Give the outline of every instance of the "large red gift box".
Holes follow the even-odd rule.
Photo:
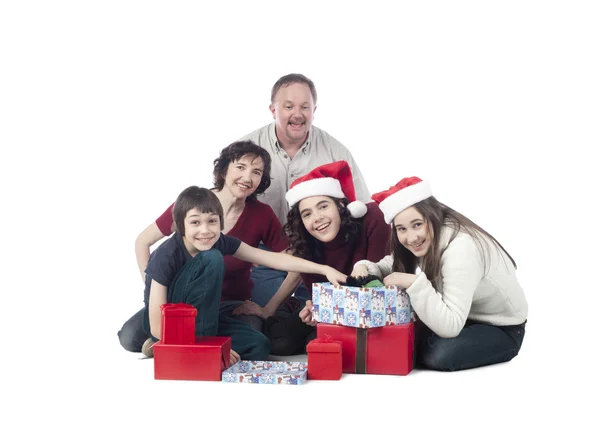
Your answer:
[[[309,342],[306,347],[308,359],[308,379],[315,380],[340,380],[342,373],[342,346],[341,342],[321,339],[317,338]]]
[[[221,381],[221,372],[230,367],[231,337],[225,337],[213,336],[211,337],[195,337],[195,344],[165,344],[162,340],[154,344],[154,369],[155,379],[164,380],[186,380]]]
[[[359,373],[393,375],[406,375],[411,372],[413,365],[414,337],[414,324],[412,323],[365,329],[321,323],[317,323],[317,338],[331,339],[342,343],[342,369],[344,373]]]

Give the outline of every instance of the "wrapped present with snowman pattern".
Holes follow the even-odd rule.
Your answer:
[[[368,287],[334,286],[330,283],[314,283],[312,287],[313,315],[317,322],[333,324],[359,328],[373,328],[408,323],[414,320],[409,297],[405,290],[395,286]]]

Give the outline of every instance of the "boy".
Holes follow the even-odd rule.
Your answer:
[[[232,341],[231,364],[237,362],[240,358],[251,360],[266,360],[270,347],[266,337],[246,324],[219,313],[224,266],[223,256],[230,255],[245,261],[286,271],[321,274],[334,284],[344,283],[346,276],[334,269],[286,254],[269,252],[252,247],[235,238],[221,233],[224,225],[222,207],[216,195],[208,189],[190,186],[177,197],[173,210],[176,233],[157,248],[150,257],[146,270],[145,307],[144,330],[154,341],[160,338],[162,322],[160,308],[163,303],[187,303],[197,308],[196,336],[230,336]]]

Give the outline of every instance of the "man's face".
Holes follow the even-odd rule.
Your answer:
[[[270,105],[270,109],[276,122],[276,133],[279,141],[285,145],[303,143],[306,139],[311,127],[316,106],[309,88],[306,84],[300,83],[293,83],[286,86],[282,86],[276,93],[274,102]]]

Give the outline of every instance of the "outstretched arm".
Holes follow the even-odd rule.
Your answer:
[[[337,285],[346,281],[346,276],[333,268],[328,266],[319,264],[284,253],[277,253],[266,251],[252,247],[241,241],[240,247],[233,256],[246,262],[255,263],[280,270],[289,272],[319,274],[327,277],[330,282]]]
[[[135,241],[135,251],[138,267],[143,281],[145,281],[145,271],[150,255],[150,247],[153,245],[165,236],[158,227],[156,223],[152,223],[138,235]]]

